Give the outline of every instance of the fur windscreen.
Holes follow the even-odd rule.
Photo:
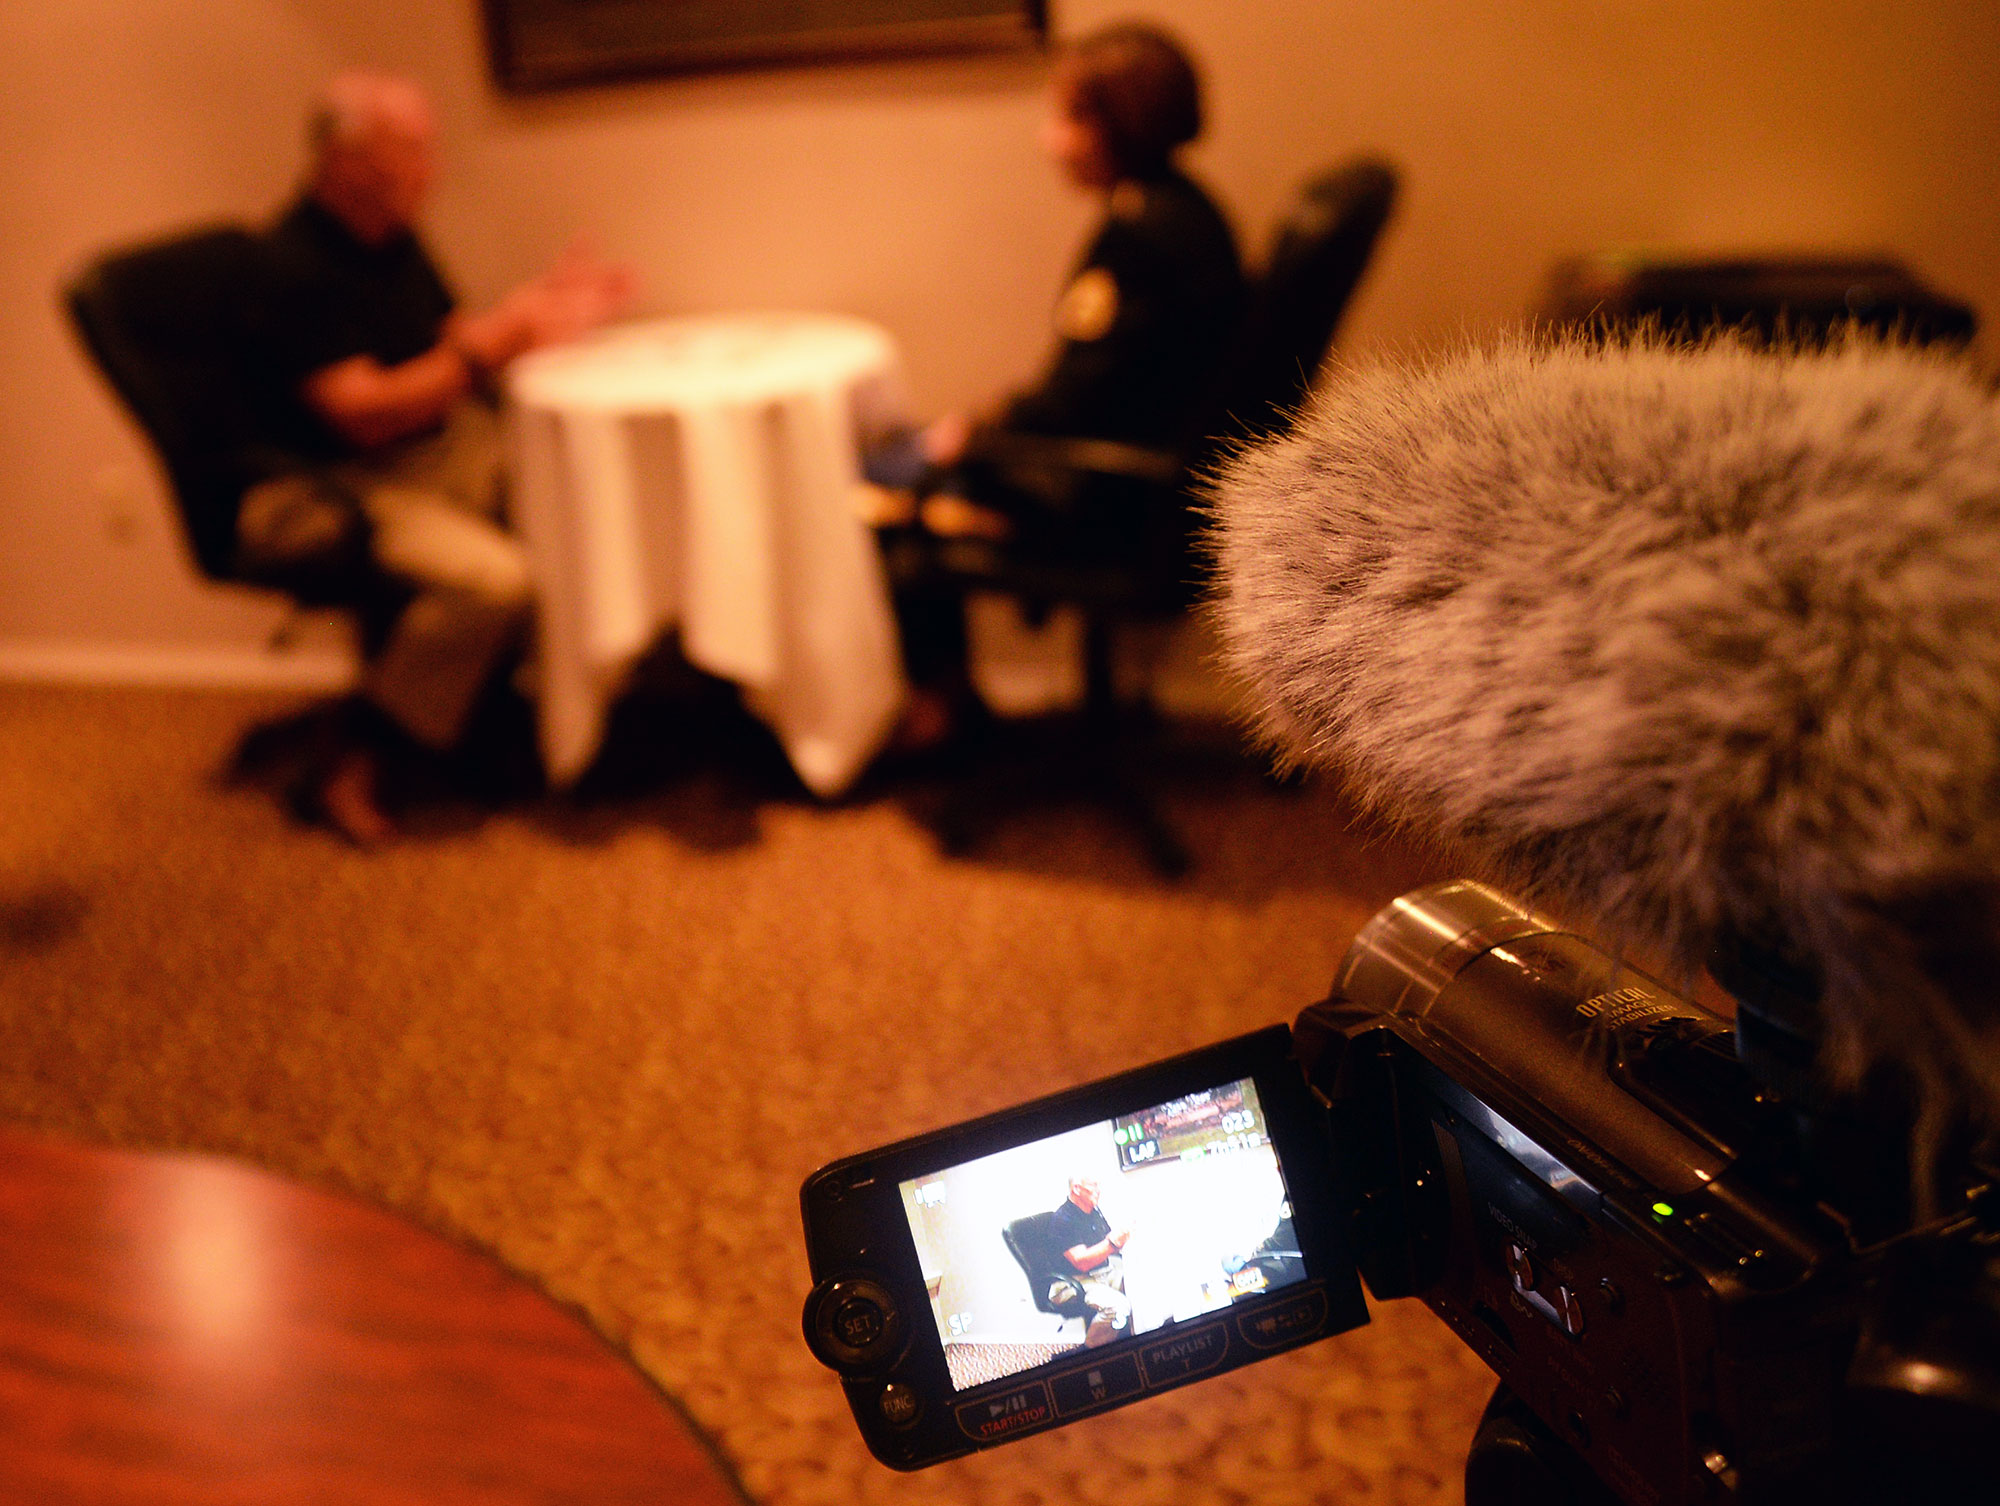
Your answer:
[[[1264,730],[1289,758],[1337,770],[1365,807],[1448,849],[1478,872],[1603,926],[1611,939],[1661,946],[1692,973],[1718,934],[1774,938],[1823,972],[1829,1065],[1848,1078],[1881,1055],[1905,1060],[1938,1097],[2000,1105],[2000,415],[1991,391],[1960,362],[1906,348],[1857,341],[1822,353],[1776,353],[1722,340],[1704,346],[1525,339],[1415,367],[1340,373],[1317,394],[1290,434],[1234,458],[1213,488],[1220,619],[1231,663],[1252,686]]]

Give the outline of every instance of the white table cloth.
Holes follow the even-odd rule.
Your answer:
[[[538,604],[540,734],[546,771],[558,785],[576,778],[596,752],[608,709],[638,656],[674,624],[689,662],[743,686],[749,706],[775,730],[801,780],[819,796],[837,796],[860,773],[892,726],[904,693],[896,629],[875,540],[852,506],[860,443],[903,411],[897,357],[891,338],[867,321],[826,315],[756,313],[628,323],[518,361],[509,376],[509,433],[516,519],[531,558]]]

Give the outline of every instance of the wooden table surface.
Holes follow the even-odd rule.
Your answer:
[[[306,1506],[446,1506],[572,1502],[745,1506],[740,1489],[661,1394],[573,1315],[491,1261],[370,1205],[214,1157],[83,1148],[0,1128],[0,1501],[163,1506]]]

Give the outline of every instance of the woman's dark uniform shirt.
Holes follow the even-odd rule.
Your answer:
[[[1056,325],[1061,342],[1041,382],[1009,403],[1002,427],[1054,435],[1098,437],[1173,448],[1198,438],[1219,417],[1214,408],[1245,304],[1245,284],[1234,238],[1223,215],[1200,187],[1178,172],[1120,182],[1111,192],[1108,216],[1088,247],[1057,308]]]
[[[253,296],[253,327],[270,410],[269,421],[286,448],[313,460],[329,461],[352,455],[352,449],[315,414],[303,398],[303,383],[316,371],[361,354],[392,367],[435,347],[456,302],[417,235],[405,230],[379,246],[362,242],[332,213],[308,196],[298,201],[265,233],[262,285]]]

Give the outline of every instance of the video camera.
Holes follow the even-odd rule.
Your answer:
[[[2000,1440],[2000,1197],[1979,1157],[1960,1145],[1938,1152],[1928,1214],[1913,1214],[1909,1119],[1893,1102],[1830,1098],[1784,1064],[1804,980],[1749,950],[1718,965],[1741,1004],[1735,1025],[1486,885],[1455,881],[1408,894],[1375,916],[1348,951],[1328,999],[1278,1026],[822,1168],[801,1191],[813,1290],[804,1308],[807,1343],[840,1376],[867,1446],[886,1464],[909,1470],[1086,1417],[1366,1323],[1359,1276],[1377,1299],[1418,1296],[1500,1377],[1466,1467],[1468,1505],[1903,1500],[1993,1465]]]

